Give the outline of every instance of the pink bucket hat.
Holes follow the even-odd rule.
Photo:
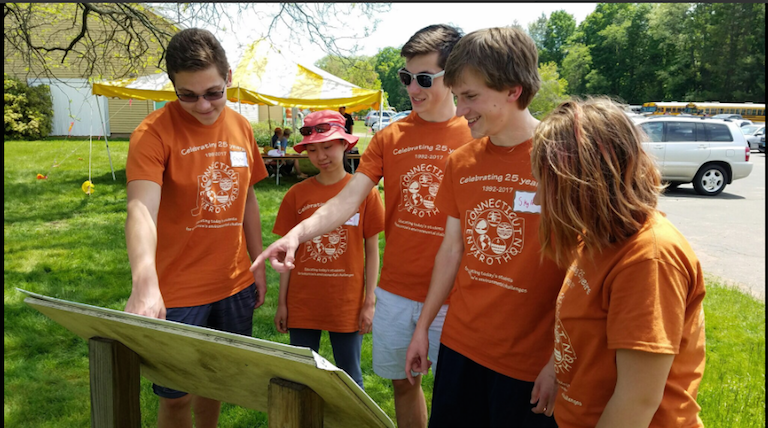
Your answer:
[[[346,133],[345,118],[339,112],[331,110],[323,110],[308,114],[304,120],[304,126],[300,128],[300,132],[303,137],[302,141],[293,147],[296,152],[300,153],[304,151],[305,145],[310,144],[326,142],[331,140],[342,139],[349,143],[348,150],[355,146],[359,139],[359,137]]]

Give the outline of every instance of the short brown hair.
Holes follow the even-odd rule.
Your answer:
[[[501,91],[518,86],[522,86],[522,92],[518,100],[518,104],[521,109],[528,107],[542,84],[538,72],[538,53],[534,42],[525,32],[517,28],[504,27],[484,29],[472,32],[461,39],[456,45],[448,59],[445,69],[444,82],[447,86],[453,86],[461,82],[463,72],[467,66],[476,71],[488,87],[497,91]]]
[[[230,67],[224,49],[212,33],[203,29],[191,28],[180,31],[172,37],[166,49],[166,67],[170,80],[175,83],[175,74],[184,71],[200,71],[214,65],[222,78],[226,81]]]
[[[642,147],[643,134],[619,107],[605,96],[585,100],[570,100],[559,105],[538,125],[534,133],[531,154],[532,171],[538,181],[541,210],[539,237],[543,254],[550,256],[561,266],[567,267],[579,246],[583,246],[587,254],[592,255],[635,234],[656,210],[658,197],[662,189],[660,175],[653,160]]]
[[[401,48],[401,56],[411,60],[414,56],[427,55],[434,52],[438,52],[438,65],[441,69],[445,69],[446,63],[451,52],[462,36],[462,31],[458,28],[442,24],[436,24],[423,28],[415,33]]]

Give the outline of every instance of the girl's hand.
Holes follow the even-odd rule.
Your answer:
[[[359,317],[358,324],[359,334],[361,335],[371,333],[372,329],[372,322],[374,314],[375,308],[374,302],[366,301],[363,305]]]
[[[287,323],[288,315],[287,305],[278,305],[278,306],[274,320],[275,326],[278,332],[283,333],[288,333]]]

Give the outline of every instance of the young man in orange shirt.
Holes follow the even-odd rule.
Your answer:
[[[556,298],[565,272],[550,260],[541,260],[538,238],[539,207],[532,203],[537,183],[532,177],[530,160],[531,138],[538,123],[527,108],[540,86],[535,43],[523,31],[511,28],[492,28],[469,33],[457,44],[448,60],[445,78],[457,98],[457,115],[465,117],[475,141],[456,150],[449,158],[435,204],[447,217],[445,236],[435,259],[429,292],[408,350],[406,371],[425,372],[430,366],[427,349],[433,343],[426,330],[447,296],[453,291],[441,339],[438,368],[435,379],[430,426],[440,427],[489,426],[556,427],[551,415],[556,391],[554,374],[546,370],[553,351],[554,312]]]
[[[451,152],[471,140],[466,120],[455,115],[456,109],[449,88],[445,86],[442,78],[447,57],[462,35],[457,29],[444,25],[433,25],[416,32],[403,47],[400,54],[406,58],[404,69],[400,70],[401,81],[406,87],[411,100],[413,114],[386,127],[371,140],[353,177],[341,192],[312,215],[266,249],[252,266],[260,268],[267,257],[278,272],[285,272],[293,268],[296,250],[300,244],[334,229],[348,220],[376,184],[385,177],[385,225],[386,243],[373,323],[373,365],[375,374],[392,380],[397,423],[399,427],[424,427],[427,422],[427,409],[419,375],[412,384],[405,369],[405,355],[416,320],[426,297],[432,264],[443,235],[446,216],[434,206],[434,199],[443,177],[446,159]],[[430,354],[436,360],[443,317],[447,308],[445,297],[440,303],[439,314],[428,328],[433,344]]]
[[[166,50],[167,71],[179,99],[150,114],[132,134],[126,167],[127,199],[126,241],[132,276],[132,291],[124,311],[142,315],[206,327],[251,336],[253,311],[263,303],[266,290],[265,270],[261,268],[249,273],[250,260],[261,254],[262,246],[259,207],[253,188],[254,184],[267,176],[250,124],[244,117],[226,106],[226,88],[231,85],[231,71],[223,48],[210,32],[198,29],[186,29],[173,36]],[[160,398],[158,427],[192,427],[192,407],[197,427],[216,427],[221,406],[218,401],[155,385],[153,389]]]

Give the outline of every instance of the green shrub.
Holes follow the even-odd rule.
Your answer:
[[[4,140],[17,139],[39,139],[47,136],[51,133],[53,112],[50,88],[46,85],[31,87],[20,80],[4,73]]]

